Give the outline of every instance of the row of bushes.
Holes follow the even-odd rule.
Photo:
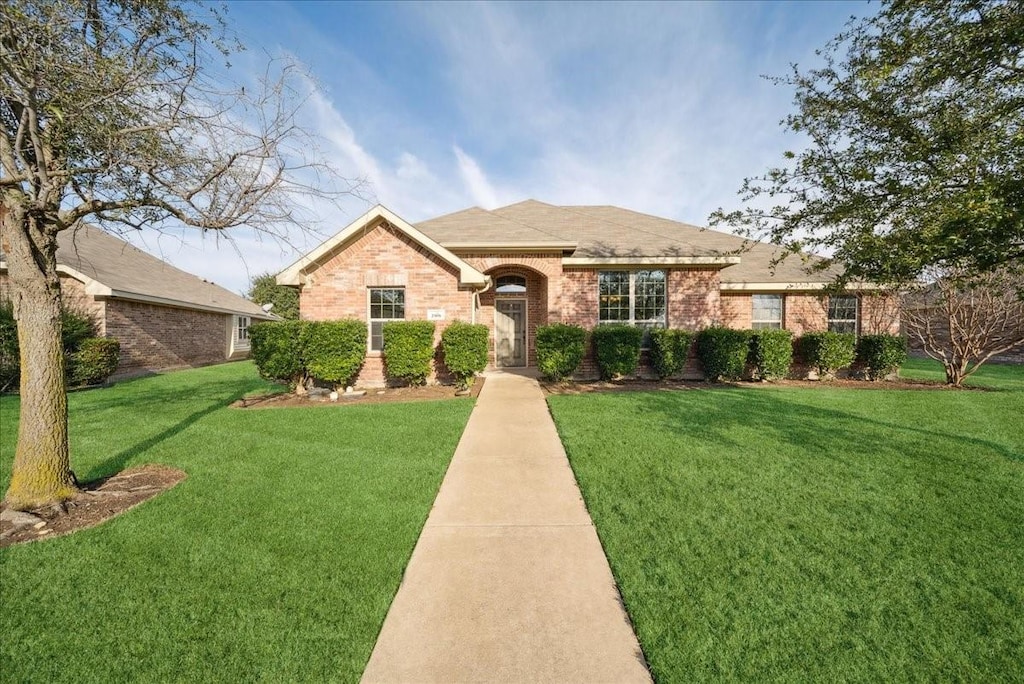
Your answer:
[[[304,386],[312,379],[343,386],[355,378],[363,364],[367,347],[367,331],[365,322],[355,320],[333,321],[286,321],[257,323],[250,328],[251,357],[263,378],[288,383],[294,387]],[[429,375],[436,352],[434,345],[435,323],[427,321],[394,321],[383,324],[382,332],[385,372],[389,378],[411,384],[423,384]],[[460,387],[467,387],[474,375],[486,368],[488,349],[488,330],[486,326],[469,324],[455,321],[442,332],[442,349],[445,365],[455,378]]]
[[[61,318],[62,328],[62,345],[65,357],[65,372],[68,384],[72,386],[90,385],[103,383],[117,370],[120,356],[120,346],[117,340],[95,337],[97,326],[95,320],[87,313],[64,307]],[[1,301],[0,306],[0,392],[16,389],[20,379],[20,358],[17,328],[10,301]]]
[[[894,373],[907,358],[906,340],[902,337],[887,335],[865,335],[857,339],[855,335],[829,332],[806,333],[794,343],[791,331],[782,330],[739,330],[713,326],[695,333],[681,330],[650,329],[650,362],[657,375],[662,378],[677,375],[685,366],[692,344],[709,380],[735,380],[745,377],[768,380],[785,378],[793,364],[794,349],[803,362],[825,377],[857,362],[870,380]],[[548,379],[559,380],[571,376],[577,369],[586,353],[587,331],[580,326],[556,324],[538,327],[536,340],[538,370]],[[595,358],[602,378],[609,379],[634,373],[639,362],[644,329],[625,325],[601,325],[590,332]]]

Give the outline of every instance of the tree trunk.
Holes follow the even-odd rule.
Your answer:
[[[2,222],[5,251],[11,285],[14,314],[17,321],[21,368],[20,387],[20,418],[17,444],[10,485],[4,500],[13,508],[22,510],[65,501],[78,491],[75,477],[70,469],[65,365],[61,336],[62,331],[60,282],[56,269],[56,233],[47,230],[17,207],[8,207]]]

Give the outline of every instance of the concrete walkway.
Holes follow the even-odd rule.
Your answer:
[[[592,522],[586,510],[537,381],[522,375],[496,373],[489,375],[460,442],[362,678],[366,682],[651,682],[638,643],[620,602],[618,592]]]

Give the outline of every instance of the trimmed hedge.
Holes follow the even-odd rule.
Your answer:
[[[13,304],[8,300],[2,300],[0,304],[0,392],[17,389],[20,381],[20,360],[17,327],[13,312]],[[62,305],[61,318],[61,331],[62,347],[67,360],[65,371],[69,384],[76,384],[71,373],[72,357],[86,339],[94,339],[98,329],[97,322],[90,313]]]
[[[651,348],[650,357],[651,363],[659,378],[663,379],[680,373],[685,367],[693,339],[693,333],[681,330],[656,328],[650,330],[651,342]]]
[[[486,368],[488,357],[489,330],[486,325],[465,323],[460,321],[453,321],[442,333],[442,345],[445,365],[456,378],[459,388],[463,389],[468,388],[473,377]]]
[[[78,349],[68,356],[67,370],[70,383],[74,385],[91,385],[103,383],[115,372],[118,366],[120,357],[120,344],[118,340],[110,338],[87,338],[80,340]]]
[[[303,339],[308,323],[304,321],[282,321],[278,322],[260,322],[252,324],[249,328],[250,356],[254,362],[261,377],[270,380],[287,383],[294,388],[305,380],[306,368],[303,352]]]
[[[388,376],[415,385],[424,384],[431,371],[431,361],[434,355],[434,336],[435,324],[430,321],[392,321],[384,324],[382,330],[385,371]]]
[[[536,330],[535,344],[538,369],[546,379],[557,381],[571,376],[578,368],[586,352],[587,331],[583,328],[575,325],[557,323],[538,326]]]
[[[751,331],[719,327],[709,327],[698,332],[696,336],[696,353],[703,366],[706,378],[710,383],[721,380],[732,381],[739,380],[744,376],[749,349]]]
[[[602,378],[606,380],[635,373],[639,360],[644,329],[639,327],[617,324],[601,325],[594,328],[591,334],[595,350],[596,359]]]
[[[778,329],[760,329],[751,331],[748,361],[753,367],[757,378],[764,380],[776,380],[783,379],[788,375],[793,357],[793,340],[791,331]]]
[[[907,342],[904,337],[895,335],[879,334],[861,336],[857,343],[856,352],[856,361],[864,367],[866,377],[870,380],[877,380],[891,374],[898,372],[899,367],[906,362],[908,355]]]
[[[815,368],[821,376],[830,376],[840,369],[850,366],[855,361],[855,354],[856,336],[852,333],[820,332],[811,332],[803,335],[798,341],[798,347],[800,355],[806,363]]]
[[[307,322],[305,330],[300,333],[301,347],[308,375],[319,380],[344,386],[359,372],[365,358],[367,346],[367,328],[364,322],[356,320],[328,321]]]

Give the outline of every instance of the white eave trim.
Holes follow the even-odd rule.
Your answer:
[[[576,249],[578,243],[572,243],[557,241],[550,242],[536,242],[517,244],[505,242],[446,242],[444,246],[451,250],[457,250],[461,252],[500,252],[504,253],[525,252],[570,252]]]
[[[764,282],[724,282],[720,284],[720,291],[745,291],[772,292],[799,291],[819,291],[830,287],[833,283],[829,282],[776,282],[772,283]],[[874,291],[887,289],[883,286],[872,283],[850,283],[844,289],[848,291]]]
[[[741,260],[739,256],[684,256],[682,257],[566,257],[562,259],[563,266],[577,266],[582,267],[605,266],[717,266],[723,267],[735,264],[739,264]]]
[[[358,236],[367,228],[385,221],[401,231],[414,241],[441,259],[459,270],[459,283],[466,286],[485,287],[489,278],[427,236],[403,219],[381,205],[376,205],[333,237],[302,257],[277,275],[277,284],[295,286],[304,285],[307,271],[316,266],[321,259]]]

